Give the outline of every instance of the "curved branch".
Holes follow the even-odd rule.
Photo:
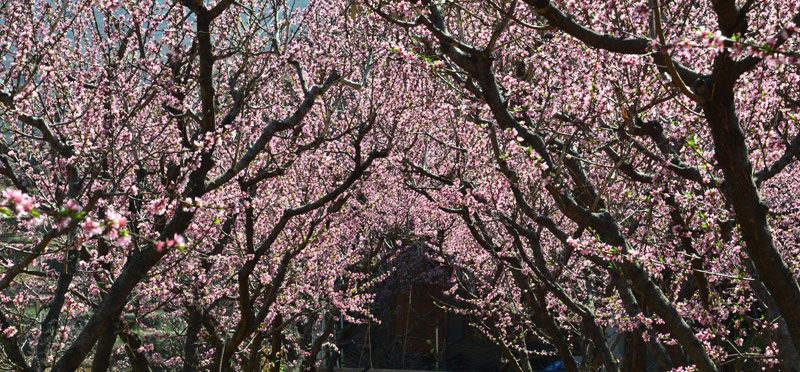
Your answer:
[[[796,158],[800,152],[800,133],[798,133],[787,148],[783,155],[770,166],[761,170],[754,175],[754,178],[757,186],[760,186],[764,181],[768,180],[778,174]]]
[[[225,172],[205,184],[204,188],[205,192],[211,191],[221,186],[230,180],[250,165],[272,139],[275,133],[295,127],[302,121],[314,105],[316,99],[341,79],[341,76],[334,70],[322,85],[318,85],[311,88],[303,101],[297,108],[292,116],[286,119],[280,120],[273,120],[263,129],[258,139],[236,163],[236,164]]]
[[[574,37],[590,47],[606,50],[615,53],[641,55],[651,53],[649,39],[636,37],[632,38],[617,37],[598,33],[575,22],[573,17],[565,14],[559,9],[553,6],[549,0],[524,0],[528,5],[534,8],[537,13],[546,19],[554,27]],[[652,56],[657,64],[665,67],[671,64],[684,82],[690,86],[701,76],[699,73],[675,61],[666,61],[670,58],[655,52]]]
[[[763,58],[754,56],[750,56],[736,62],[735,66],[735,70],[737,77],[752,70],[763,61]],[[771,49],[776,49],[782,45],[788,40],[789,36],[785,30],[782,30],[772,37],[775,41]],[[794,24],[800,26],[800,13],[798,13],[789,21]]]
[[[67,158],[72,156],[72,148],[64,143],[55,136],[50,127],[43,118],[25,114],[18,114],[17,118],[23,123],[35,128],[41,132],[43,140],[50,144],[53,149],[62,156]],[[14,99],[8,92],[0,92],[0,102],[9,109],[15,109]]]

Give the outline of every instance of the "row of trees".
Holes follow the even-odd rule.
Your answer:
[[[308,370],[336,355],[335,324],[377,322],[370,310],[376,286],[392,276],[391,259],[408,246],[422,247],[450,281],[441,306],[466,315],[501,351],[516,371],[530,371],[536,353],[558,354],[567,370],[737,370],[760,367],[800,370],[800,191],[796,180],[800,175],[799,4],[744,1],[551,2],[546,0],[453,2],[313,1],[301,9],[288,2],[185,2],[5,2],[0,9],[1,65],[0,213],[11,240],[3,242],[0,319],[3,368],[20,371],[129,370],[278,370],[291,366]],[[551,346],[541,351],[530,346],[534,340]]]

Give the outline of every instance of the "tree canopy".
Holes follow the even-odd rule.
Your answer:
[[[302,5],[284,1],[5,1],[0,4],[0,202],[0,260],[0,368],[17,371],[136,370],[313,370],[338,358],[341,324],[378,324],[375,304],[382,291],[408,272],[444,288],[437,306],[464,316],[502,352],[505,363],[515,371],[533,372],[536,355],[558,355],[567,371],[734,371],[762,368],[800,372],[800,4],[794,1],[600,1],[496,0],[458,1],[313,0]]]

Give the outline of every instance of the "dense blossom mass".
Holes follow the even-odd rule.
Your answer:
[[[645,371],[800,370],[800,3],[788,0],[501,1],[313,0],[303,5],[284,1],[8,1],[0,6],[0,369],[19,371],[133,370],[302,371],[341,364],[344,324],[378,325],[377,303],[401,283],[417,280],[442,289],[436,305],[464,318],[499,349],[509,370],[532,372],[539,356],[555,356],[566,370]]]

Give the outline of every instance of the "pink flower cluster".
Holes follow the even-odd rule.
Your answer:
[[[167,249],[175,247],[184,247],[186,244],[184,237],[180,234],[176,234],[173,238],[165,241],[160,241],[155,244],[155,249],[160,253],[164,253]]]
[[[120,246],[127,245],[130,241],[130,237],[124,228],[127,223],[127,218],[113,210],[111,210],[106,213],[106,222],[101,222],[88,217],[84,220],[81,226],[83,230],[83,236],[86,238],[91,238],[103,234],[106,239],[113,241],[115,245]]]
[[[3,334],[6,338],[10,338],[14,337],[17,333],[17,331],[16,327],[12,326],[10,326],[3,330]]]
[[[36,209],[37,205],[33,198],[19,190],[13,189],[5,189],[0,195],[0,207],[8,208],[16,212],[16,217],[25,217],[30,215]]]

